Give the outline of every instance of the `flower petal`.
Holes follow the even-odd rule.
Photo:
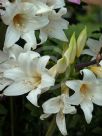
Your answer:
[[[83,98],[80,93],[79,91],[79,93],[75,92],[72,96],[69,97],[68,102],[73,105],[78,105],[82,102]]]
[[[15,44],[13,43],[16,43],[19,39],[21,34],[20,31],[16,30],[13,26],[14,25],[10,25],[7,29],[6,36],[5,37],[4,48],[9,48]]]
[[[75,107],[70,105],[68,100],[69,98],[69,96],[67,95],[63,95],[65,94],[61,95],[62,99],[63,103],[64,101],[63,113],[66,114],[75,114],[76,112],[76,111]]]
[[[65,7],[65,3],[64,0],[41,0],[44,2],[49,6],[53,6],[55,8],[53,9],[62,8],[64,5]]]
[[[102,86],[98,86],[95,90],[95,87],[92,91],[92,102],[98,105],[102,106],[102,88],[101,90]]]
[[[42,114],[40,117],[41,120],[45,120],[44,119],[49,117],[51,114]]]
[[[56,115],[56,122],[59,129],[64,136],[68,135],[67,134],[66,125],[65,120],[65,116],[63,114],[59,113]]]
[[[92,50],[94,54],[97,54],[100,50],[101,47],[98,40],[96,40],[89,38],[87,42],[88,47]]]
[[[43,88],[42,89],[50,87],[54,85],[55,81],[55,79],[48,73],[42,73],[41,84],[40,83],[39,88]]]
[[[0,50],[0,64],[8,60],[8,54]]]
[[[91,56],[95,56],[95,55],[90,49],[87,49],[83,50],[81,54],[86,54]]]
[[[93,72],[87,69],[84,69],[80,71],[82,74],[82,71],[84,76],[83,79],[85,81],[91,81],[96,80],[96,77]]]
[[[46,35],[48,34],[43,31],[41,29],[40,32],[39,37],[41,41],[39,44],[42,44],[47,41],[48,36]]]
[[[22,39],[24,39],[27,42],[26,45],[24,46],[24,47],[26,50],[31,50],[31,48],[36,49],[36,46],[37,46],[37,41],[36,41],[35,32],[34,31],[30,31],[22,35]],[[26,47],[25,46],[26,46]]]
[[[11,47],[9,49],[6,49],[7,52],[9,52],[9,56],[11,59],[17,60],[18,56],[20,55],[20,53],[24,52],[24,49],[21,46],[19,46],[20,45],[15,44]],[[5,50],[5,49],[4,50]]]
[[[28,83],[24,81],[19,81],[21,82],[17,82],[12,84],[4,90],[4,95],[9,96],[15,96],[22,95],[29,92],[31,89],[32,91],[32,86]]]
[[[4,77],[15,81],[18,81],[22,79],[25,79],[26,75],[25,74],[20,68],[12,68],[14,69],[9,69],[5,71],[4,72]]]
[[[12,83],[12,80],[7,79],[3,77],[0,77],[0,90],[1,92],[4,88]]]
[[[83,110],[85,117],[86,120],[88,124],[90,123],[92,118],[93,104],[90,100],[87,100],[83,101],[80,105],[82,110]]]
[[[48,100],[42,105],[44,113],[48,114],[57,113],[59,112],[60,108],[60,99],[61,101],[60,96],[57,97],[55,97]]]
[[[27,99],[34,105],[38,107],[39,107],[38,104],[38,97],[41,93],[41,90],[38,88],[33,90],[27,95]]]
[[[64,11],[65,8],[61,8],[63,9],[60,9],[58,13],[57,13],[54,11],[53,10],[49,16],[49,24],[42,28],[41,31],[45,32],[49,37],[58,39],[64,41],[68,41],[68,40],[63,30],[63,29],[67,29],[68,28],[68,24],[69,24],[67,21],[62,18],[61,19],[62,13],[65,13],[65,9]]]
[[[66,85],[71,89],[77,92],[79,91],[82,84],[80,81],[81,80],[69,80],[71,81],[66,81]]]
[[[32,51],[27,51],[28,52],[22,53],[19,55],[19,58],[18,58],[19,64],[22,70],[24,70],[27,74],[31,76],[34,73],[33,71],[36,69],[37,61],[38,61],[38,58],[40,55],[37,53]],[[30,58],[28,59],[28,58]],[[33,73],[32,73],[33,72]]]
[[[41,71],[45,70],[45,68],[50,58],[50,56],[42,56],[44,57],[40,57],[38,63],[38,69],[42,70]]]

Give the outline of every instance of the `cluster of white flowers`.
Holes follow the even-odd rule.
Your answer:
[[[75,57],[79,57],[81,54],[87,54],[92,56],[95,58],[100,50],[102,41],[100,37],[100,43],[98,47],[95,45],[98,44],[98,41],[92,41],[92,39],[88,39],[88,47],[91,49],[87,49],[82,52],[83,48],[84,48],[87,37],[86,36],[86,28],[82,31],[77,41],[76,41],[74,33],[69,43],[69,47],[68,48],[63,55],[61,59],[59,59],[55,65],[49,69],[46,68],[48,61],[49,63],[50,56],[46,55],[41,57],[40,54],[32,50],[36,49],[38,44],[39,46],[46,41],[48,37],[58,39],[67,43],[68,40],[63,30],[68,28],[68,22],[62,17],[67,11],[65,7],[64,8],[65,4],[64,0],[16,0],[12,3],[6,0],[0,0],[0,6],[5,8],[5,10],[0,10],[2,20],[4,24],[8,25],[5,37],[4,48],[3,46],[3,51],[0,51],[0,90],[1,92],[4,88],[3,95],[8,96],[15,96],[22,95],[28,92],[27,99],[34,105],[39,107],[38,102],[38,96],[47,91],[50,90],[50,87],[55,85],[56,74],[57,75],[65,72],[68,67],[75,61]],[[68,77],[64,83],[61,82],[62,85],[61,90],[61,95],[50,99],[42,105],[44,113],[40,118],[43,119],[48,117],[52,114],[56,114],[56,122],[59,129],[63,135],[67,135],[67,132],[64,114],[75,114],[77,111],[74,105],[80,105],[80,106],[84,113],[87,123],[91,123],[90,122],[92,118],[93,104],[94,103],[98,105],[102,105],[102,74],[99,69],[102,69],[102,68],[97,66],[93,66],[88,69],[86,68],[80,71],[81,74],[83,74],[83,80],[69,80]],[[25,43],[24,48],[20,47],[16,42],[21,38],[24,39]],[[37,44],[36,31],[39,31],[39,35],[40,43]],[[69,96],[69,91],[74,89],[75,93],[71,96]],[[101,77],[98,76],[100,71]],[[95,43],[93,47],[93,42]],[[69,73],[70,76],[70,70]]]

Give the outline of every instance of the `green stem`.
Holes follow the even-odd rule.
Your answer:
[[[14,136],[14,112],[13,103],[13,99],[14,98],[10,97],[10,112],[11,124],[11,136]]]
[[[53,134],[56,128],[55,117],[54,117],[51,123],[45,136],[53,136]]]

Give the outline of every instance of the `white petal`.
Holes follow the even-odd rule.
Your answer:
[[[50,56],[42,56],[44,57],[40,57],[38,63],[38,69],[42,70],[41,71],[45,70],[45,68],[50,58]]]
[[[64,32],[63,33],[63,29],[67,29],[68,28],[68,24],[69,24],[67,21],[62,18],[61,19],[62,13],[60,10],[57,14],[55,11],[52,11],[50,15],[49,16],[49,20],[50,20],[48,25],[43,28],[42,27],[42,31],[46,33],[49,37],[58,39],[64,41],[68,41],[68,40]]]
[[[90,49],[87,49],[83,50],[84,51],[80,54],[86,54],[91,56],[95,56],[97,54],[93,53]]]
[[[9,53],[9,57],[16,60],[20,54],[20,53],[24,52],[24,49],[18,45],[16,44],[13,45],[13,46],[8,49],[6,49]]]
[[[81,80],[72,80],[70,81],[66,81],[66,85],[71,89],[77,92],[79,91],[82,84],[80,81]]]
[[[81,74],[83,72],[84,75],[83,80],[86,81],[91,81],[96,80],[96,77],[93,72],[87,69],[83,69],[82,71],[81,69]]]
[[[97,89],[93,89],[92,92],[92,99],[93,103],[97,104],[98,105],[102,106],[102,86],[98,86]]]
[[[51,114],[42,114],[40,117],[41,120],[45,120],[44,119],[49,117]]]
[[[65,94],[61,95],[62,99],[63,103],[64,101],[63,113],[66,114],[75,114],[76,112],[76,111],[75,107],[70,105],[68,100],[69,98],[69,96],[67,95],[63,95]]]
[[[31,51],[27,51],[26,53],[22,53],[20,54],[18,59],[20,67],[29,75],[31,76],[33,74],[32,71],[34,71],[36,68],[37,63],[38,59],[39,55],[40,56],[38,53]],[[29,58],[29,59],[28,60],[28,58]],[[35,64],[35,62],[36,62],[36,63]]]
[[[26,30],[24,31],[31,31],[33,29],[34,30],[38,30],[42,28],[48,24],[49,22],[48,17],[46,16],[35,16],[32,21],[32,24],[31,21],[28,25],[27,27],[26,25]]]
[[[97,54],[100,50],[101,46],[100,48],[100,44],[98,40],[90,39],[88,39],[87,43],[88,47],[92,50],[94,54]]]
[[[38,104],[38,97],[41,93],[41,90],[38,88],[33,90],[27,95],[27,99],[34,105],[38,107],[39,107]]]
[[[31,48],[36,49],[37,43],[35,35],[35,32],[34,31],[30,31],[28,32],[24,34],[23,33],[22,39],[23,39],[27,42],[26,45],[26,50],[30,50]],[[28,46],[28,47],[27,48],[27,46]],[[24,48],[25,48],[25,47],[24,46]]]
[[[41,42],[38,44],[42,44],[47,41],[48,36],[47,35],[44,31],[40,30],[39,39],[40,37]]]
[[[65,116],[62,114],[58,113],[56,116],[56,122],[59,129],[64,136],[68,135],[67,134],[66,125],[65,120]]]
[[[6,35],[5,38],[4,47],[7,48],[8,48],[14,45],[14,43],[15,43],[19,40],[21,33],[20,35],[20,31],[16,30],[13,26],[14,25],[10,25],[7,29]]]
[[[20,69],[19,68],[15,68],[13,69],[9,69],[5,71],[4,72],[4,77],[15,81],[18,81],[25,78],[26,76],[24,72]]]
[[[68,100],[70,104],[74,105],[78,105],[82,102],[83,98],[80,93],[81,92],[77,93],[78,92],[75,93],[71,96],[70,96]]]
[[[4,88],[12,83],[12,81],[3,77],[1,78],[0,79],[0,90],[1,92]]]
[[[8,54],[0,50],[0,65],[3,61],[4,62],[8,60]]]
[[[53,86],[55,82],[55,79],[52,77],[51,76],[49,73],[42,73],[41,82],[42,83],[38,86],[43,89],[46,88]]]
[[[14,83],[8,87],[4,90],[4,95],[9,96],[15,96],[22,95],[29,92],[31,89],[32,91],[32,86],[28,83],[27,85],[27,82],[21,81],[19,82]]]
[[[60,109],[60,102],[61,100],[59,95],[58,97],[52,98],[48,100],[42,105],[44,113],[50,114],[54,113],[58,113]]]
[[[64,0],[41,0],[44,2],[49,6],[53,6],[54,8],[55,9],[60,8],[64,6],[65,6],[65,4]]]
[[[16,9],[16,4],[14,4],[10,2],[8,6],[6,7],[5,14],[2,16],[1,17],[3,21],[6,25],[10,25],[12,19],[14,15],[15,7]]]
[[[86,100],[84,101],[80,104],[81,106],[82,111],[83,110],[85,117],[86,120],[88,124],[91,122],[92,118],[93,104],[90,100]]]

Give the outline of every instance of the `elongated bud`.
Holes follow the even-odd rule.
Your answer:
[[[74,32],[70,40],[69,46],[65,53],[64,54],[65,59],[66,57],[67,65],[68,65],[73,63],[75,59],[76,53],[76,41],[75,34]]]
[[[87,28],[85,27],[81,32],[79,35],[78,39],[77,40],[77,56],[78,58],[81,54],[85,46],[87,38]]]

